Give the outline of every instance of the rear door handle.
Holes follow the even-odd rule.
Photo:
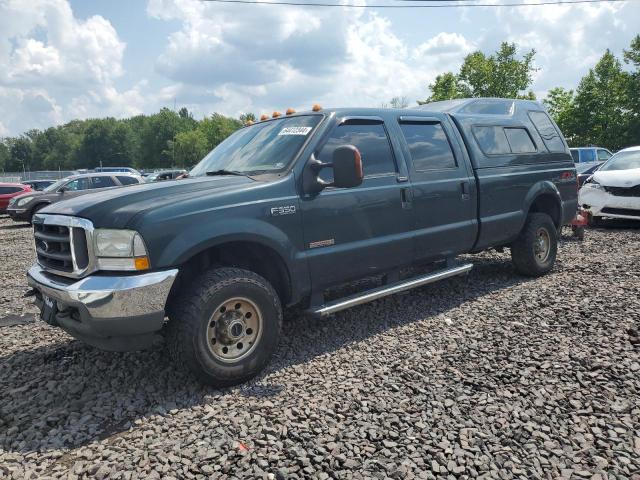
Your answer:
[[[411,188],[409,187],[404,187],[400,189],[400,193],[402,205],[403,210],[404,209],[408,209],[412,208],[412,195]]]
[[[469,188],[470,186],[468,181],[462,181],[461,184],[462,195],[461,196],[462,200],[468,200],[470,199],[470,195]]]

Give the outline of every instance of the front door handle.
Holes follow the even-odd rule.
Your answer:
[[[469,190],[470,186],[468,181],[462,181],[461,184],[461,188],[462,192],[461,199],[464,200],[469,200],[470,198],[470,194]]]
[[[404,209],[408,209],[412,208],[412,192],[410,187],[404,187],[400,189],[400,193],[402,205],[403,210]]]

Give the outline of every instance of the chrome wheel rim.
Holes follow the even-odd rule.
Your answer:
[[[539,262],[545,262],[548,258],[550,253],[551,241],[549,233],[546,229],[540,228],[536,234],[536,239],[534,245],[534,253],[536,257]]]
[[[253,352],[262,334],[262,313],[255,303],[246,297],[233,297],[223,302],[215,309],[208,322],[207,329],[207,344],[211,353],[216,359],[226,363],[235,363]]]

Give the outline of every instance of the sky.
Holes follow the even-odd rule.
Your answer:
[[[198,119],[216,112],[234,116],[248,112],[259,114],[291,108],[307,111],[315,102],[327,107],[350,106],[379,106],[396,96],[406,96],[411,103],[429,96],[428,86],[439,73],[457,70],[465,55],[477,49],[490,54],[504,41],[515,42],[523,51],[536,49],[533,91],[541,98],[555,85],[574,89],[583,75],[595,64],[607,47],[620,57],[635,35],[640,34],[640,1],[571,5],[421,9],[327,8],[291,6],[229,4],[194,0],[0,0],[0,136],[18,135],[32,128],[42,129],[76,119],[112,116],[117,118],[186,106]],[[337,0],[361,5],[400,3],[395,0]]]

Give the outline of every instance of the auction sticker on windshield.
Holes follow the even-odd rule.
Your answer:
[[[284,127],[278,134],[278,136],[285,135],[299,135],[306,136],[312,129],[312,127]]]

